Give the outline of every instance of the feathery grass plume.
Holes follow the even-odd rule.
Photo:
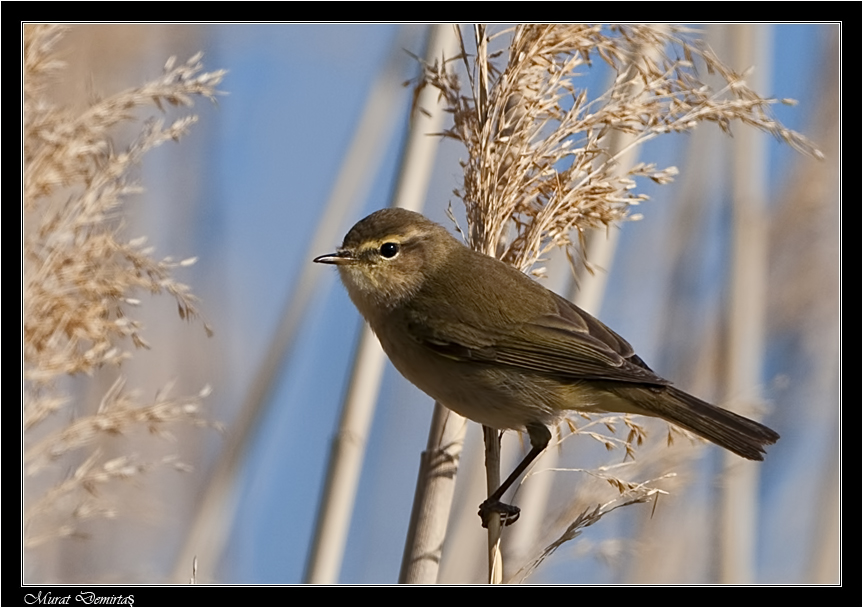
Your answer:
[[[561,534],[535,557],[522,567],[506,582],[522,582],[528,577],[549,557],[563,544],[574,539],[580,535],[583,529],[597,522],[605,515],[615,510],[629,505],[643,503],[653,499],[657,496],[669,493],[651,485],[660,479],[636,483],[621,484],[620,495],[592,509],[588,508],[578,513]],[[616,476],[611,478],[614,483],[621,483]],[[595,475],[595,472],[579,471]],[[672,473],[664,477],[673,477]]]
[[[805,137],[780,125],[769,108],[780,100],[763,98],[746,86],[745,76],[728,68],[708,49],[684,37],[690,30],[679,26],[570,24],[566,25],[523,25],[489,36],[481,25],[475,28],[474,48],[468,49],[461,37],[463,60],[471,89],[465,94],[457,75],[444,64],[427,66],[421,86],[435,86],[444,98],[455,124],[442,135],[458,140],[467,148],[462,188],[455,193],[466,205],[469,245],[526,270],[553,247],[571,247],[572,230],[580,234],[588,227],[607,226],[626,218],[630,206],[648,200],[646,195],[636,191],[636,178],[648,178],[660,184],[670,183],[677,170],[640,163],[619,176],[615,171],[617,160],[626,150],[609,156],[606,144],[613,129],[636,137],[627,150],[664,133],[690,131],[703,122],[714,122],[729,134],[734,120],[762,129],[799,150],[815,156],[821,155]],[[612,87],[592,100],[575,84],[579,69],[589,68],[599,58],[616,74]],[[720,75],[727,85],[716,91],[702,81],[698,70]],[[504,35],[512,36],[508,49],[491,53],[488,46]],[[647,49],[655,49],[662,61],[652,61]],[[507,62],[502,67],[493,62],[500,57]]]
[[[528,543],[519,559],[511,561],[504,583],[525,582],[547,558],[565,543],[579,537],[584,529],[618,508],[640,503],[652,503],[651,511],[662,503],[662,495],[676,495],[693,480],[686,469],[681,470],[678,464],[691,460],[700,448],[700,443],[680,442],[670,449],[662,442],[653,441],[642,446],[642,428],[626,415],[603,415],[592,420],[573,433],[562,435],[554,448],[577,436],[588,436],[614,452],[613,463],[592,468],[530,467],[525,476],[525,480],[532,476],[553,474],[564,476],[565,498],[546,514],[547,523]],[[625,441],[616,436],[615,427],[622,422],[629,430]],[[629,456],[635,446],[639,446],[639,459]],[[621,450],[625,450],[625,456],[620,458]]]
[[[39,496],[25,494],[25,543],[29,548],[58,537],[75,535],[78,523],[91,517],[116,515],[109,501],[96,498],[110,481],[133,477],[161,464],[183,468],[170,456],[154,462],[140,462],[131,454],[106,459],[94,445],[102,439],[139,428],[166,436],[176,423],[208,424],[199,415],[208,387],[189,397],[170,397],[166,388],[145,406],[134,391],[124,391],[124,380],[120,375],[98,405],[76,404],[61,391],[64,379],[116,366],[132,356],[128,345],[147,348],[140,323],[130,312],[139,303],[135,294],[142,291],[173,296],[181,319],[197,319],[196,297],[172,276],[175,269],[195,261],[154,260],[144,238],[129,239],[123,235],[122,205],[128,195],[142,191],[129,174],[145,153],[168,140],[178,141],[197,119],[190,115],[166,124],[162,119],[147,119],[132,143],[124,149],[115,150],[111,137],[120,123],[136,122],[135,109],[141,106],[191,106],[196,96],[214,100],[224,71],[203,72],[199,54],[181,64],[170,58],[159,79],[93,102],[80,113],[55,105],[46,93],[49,86],[63,74],[64,64],[56,58],[56,47],[66,28],[49,25],[26,25],[24,31],[24,170],[23,313],[24,389],[23,410],[25,475],[31,478],[51,464],[62,464],[73,472]],[[63,425],[57,415],[63,411],[71,421]],[[27,484],[33,489],[46,485],[33,480]]]
[[[491,35],[483,25],[473,26],[473,41],[467,42],[460,32],[462,55],[434,65],[427,65],[420,86],[436,87],[453,118],[453,125],[441,135],[460,141],[467,150],[461,187],[454,193],[465,203],[468,245],[527,272],[554,247],[565,248],[571,260],[582,258],[584,231],[628,219],[630,207],[648,199],[638,188],[638,180],[646,178],[663,185],[673,180],[676,167],[661,169],[648,162],[621,168],[618,161],[630,150],[664,133],[692,131],[700,123],[713,122],[729,135],[734,121],[761,129],[798,150],[819,158],[821,154],[805,137],[784,127],[774,117],[770,107],[781,100],[763,98],[747,86],[744,75],[727,67],[712,51],[691,36],[693,30],[675,25],[520,25]],[[586,89],[577,85],[579,71],[593,68],[598,62],[613,73],[612,85],[598,96],[588,97]],[[621,149],[611,150],[615,133],[627,134],[629,142]],[[454,70],[457,59],[462,61],[469,84],[465,88]],[[576,520],[586,526],[608,511],[600,509]],[[712,88],[700,74],[716,75],[723,85]],[[627,454],[632,457],[632,441],[627,441]],[[637,431],[629,437],[641,443]],[[628,493],[628,483],[619,486]]]

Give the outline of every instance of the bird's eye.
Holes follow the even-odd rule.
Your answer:
[[[381,245],[380,249],[380,253],[383,257],[388,258],[392,258],[398,254],[399,250],[399,244],[388,242]]]

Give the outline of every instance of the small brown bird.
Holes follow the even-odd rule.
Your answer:
[[[780,436],[768,427],[687,394],[653,372],[626,341],[594,317],[505,263],[467,248],[442,227],[419,214],[401,209],[387,209],[374,212],[351,228],[338,252],[318,257],[313,261],[336,265],[351,299],[377,336],[383,348],[399,372],[428,395],[464,417],[496,429],[526,430],[533,448],[500,487],[479,508],[484,527],[492,513],[500,513],[507,525],[517,520],[519,508],[500,502],[504,493],[547,445],[551,437],[549,429],[567,410],[630,413],[658,417],[693,432],[745,458],[762,461],[765,446],[776,442]]]

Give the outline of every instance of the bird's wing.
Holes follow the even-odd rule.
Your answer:
[[[427,348],[452,359],[505,365],[573,380],[601,380],[656,385],[669,385],[668,381],[656,375],[634,352],[629,343],[599,321],[566,300],[555,295],[557,311],[538,316],[528,322],[505,328],[480,332],[471,327],[451,322],[447,324],[447,335],[425,335],[417,325],[412,332]]]

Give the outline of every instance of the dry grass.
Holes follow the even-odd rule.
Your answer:
[[[648,199],[638,186],[646,178],[660,184],[670,183],[677,172],[676,167],[658,168],[653,163],[620,164],[625,154],[662,134],[689,132],[702,123],[714,123],[730,135],[733,122],[755,127],[807,154],[820,158],[821,154],[806,138],[784,127],[774,117],[770,106],[791,101],[763,98],[746,85],[746,75],[733,71],[684,27],[663,25],[629,25],[611,26],[574,24],[566,25],[521,25],[494,34],[477,24],[469,41],[460,33],[462,54],[427,66],[419,86],[436,87],[454,122],[443,134],[464,144],[463,181],[455,193],[465,204],[467,222],[466,239],[473,248],[499,258],[526,272],[543,273],[534,266],[555,247],[565,248],[571,260],[584,258],[584,231],[630,219],[630,208]],[[614,470],[584,472],[602,478],[618,490],[619,497],[576,513],[562,534],[515,577],[522,578],[566,540],[617,507],[647,500],[661,491],[653,483],[620,479]],[[611,73],[609,89],[591,98],[578,84],[580,73],[600,65]],[[630,459],[644,432],[634,423],[625,441],[591,430],[583,431],[613,448],[622,445]],[[465,87],[457,72],[460,67],[468,79]]]
[[[649,25],[526,25],[491,35],[478,25],[469,49],[462,37],[462,60],[471,87],[465,92],[450,60],[426,68],[423,85],[438,88],[455,123],[443,134],[462,143],[467,151],[462,188],[455,193],[465,203],[471,246],[526,270],[553,247],[572,247],[571,234],[625,219],[631,206],[648,199],[636,190],[638,178],[647,178],[663,185],[671,181],[677,170],[642,163],[618,173],[618,161],[627,151],[665,133],[690,131],[703,122],[714,122],[729,134],[734,121],[754,126],[807,153],[820,154],[807,139],[776,122],[769,108],[780,100],[763,98],[746,86],[745,77],[724,65],[710,50],[685,37],[688,31],[681,27]],[[611,88],[593,99],[575,85],[580,70],[590,68],[597,59],[606,63],[615,75]],[[624,149],[611,152],[608,144],[614,131],[634,137]],[[701,72],[718,75],[726,85],[716,91],[704,82]],[[510,36],[509,48],[496,52],[490,50],[498,39]]]
[[[183,467],[172,456],[145,463],[130,454],[107,458],[97,446],[100,439],[131,433],[137,428],[169,437],[171,427],[179,423],[206,424],[200,414],[201,400],[210,389],[187,397],[171,397],[167,386],[151,403],[143,403],[135,391],[127,391],[117,366],[131,357],[134,349],[149,347],[134,312],[142,292],[173,296],[181,319],[197,319],[196,300],[187,286],[174,279],[174,270],[195,260],[154,259],[145,238],[129,238],[124,234],[123,207],[129,196],[142,190],[130,175],[146,153],[168,140],[178,141],[197,119],[190,115],[166,123],[163,118],[140,118],[139,107],[192,106],[195,97],[214,99],[224,72],[203,72],[199,54],[181,65],[170,59],[160,77],[146,84],[94,101],[81,113],[56,105],[47,94],[51,84],[64,75],[64,65],[55,54],[65,28],[46,25],[27,25],[24,31],[24,241],[23,245],[24,465],[28,489],[45,486],[33,478],[48,468],[72,470],[65,479],[38,494],[25,492],[25,545],[31,547],[55,538],[75,535],[79,524],[90,517],[117,515],[104,490],[111,482],[132,478],[158,465]],[[116,379],[99,404],[76,403],[63,391],[69,377],[91,376],[99,369],[110,370]],[[121,124],[138,124],[139,133],[128,146],[118,150],[112,140]]]

